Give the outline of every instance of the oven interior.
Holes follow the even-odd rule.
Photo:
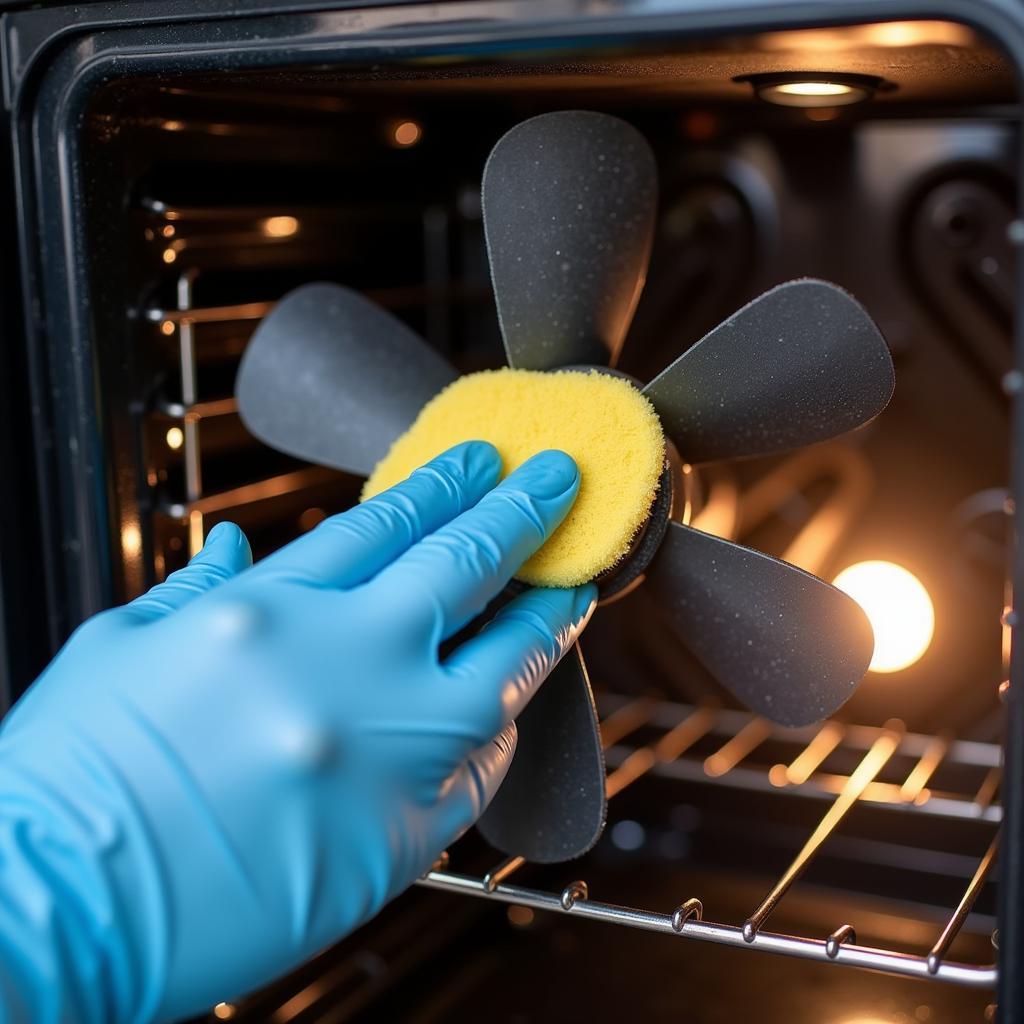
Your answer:
[[[481,168],[492,144],[519,120],[550,109],[585,108],[617,114],[641,129],[658,156],[661,189],[657,234],[646,285],[619,367],[646,380],[731,312],[775,283],[809,274],[847,287],[879,322],[897,365],[896,397],[876,422],[848,437],[793,455],[696,469],[695,525],[790,559],[827,578],[861,560],[893,560],[919,577],[935,604],[935,634],[923,657],[901,672],[870,674],[836,721],[811,730],[775,730],[729,703],[675,645],[643,587],[602,611],[587,632],[588,662],[604,719],[612,800],[605,838],[583,861],[555,868],[519,867],[502,883],[565,899],[550,912],[509,897],[482,899],[417,886],[364,930],[259,995],[215,1009],[212,1019],[293,1021],[612,1020],[640,1011],[648,1021],[761,1019],[826,1024],[980,1021],[994,1018],[991,974],[868,975],[817,948],[803,960],[715,942],[693,913],[676,935],[583,919],[580,905],[596,901],[670,914],[696,897],[706,921],[739,927],[774,885],[860,767],[863,787],[764,927],[770,933],[926,956],[966,892],[976,899],[940,960],[980,969],[996,960],[995,873],[976,877],[998,830],[1007,545],[1010,410],[1018,115],[1015,75],[997,45],[962,24],[926,20],[639,44],[477,49],[445,56],[154,75],[115,80],[95,92],[80,126],[96,386],[105,453],[109,600],[128,599],[184,563],[216,521],[232,519],[246,529],[258,557],[355,501],[359,480],[294,460],[257,443],[240,424],[232,392],[237,362],[257,321],[288,289],[310,280],[333,280],[363,291],[417,329],[463,372],[501,365],[503,354],[490,288],[479,202]],[[779,107],[738,76],[814,77],[868,75],[875,83],[863,103]],[[485,878],[502,860],[470,835],[430,877]]]

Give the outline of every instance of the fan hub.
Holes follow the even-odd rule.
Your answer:
[[[657,532],[646,529],[660,492],[666,509],[671,503],[670,491],[658,488],[665,469],[665,438],[656,412],[632,381],[587,367],[548,372],[507,369],[470,374],[457,380],[428,403],[371,474],[363,491],[364,500],[399,481],[438,453],[458,443],[474,439],[489,441],[497,447],[507,474],[539,451],[556,448],[568,452],[579,465],[581,481],[576,501],[555,533],[521,568],[516,577],[531,585],[567,587],[597,578],[609,568],[621,569],[623,559],[649,558],[646,547],[657,540]]]

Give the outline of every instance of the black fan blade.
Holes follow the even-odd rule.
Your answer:
[[[781,284],[744,307],[689,349],[643,389],[659,413],[665,430],[687,463],[740,458],[798,448],[845,433],[875,417],[887,404],[894,388],[894,369],[885,341],[863,307],[843,289],[823,281],[807,279]]]
[[[257,328],[243,356],[236,383],[239,411],[246,427],[266,444],[300,458],[367,476],[395,440],[413,421],[424,404],[457,376],[454,370],[416,334],[386,311],[353,291],[335,284],[317,283],[300,286],[280,300]]]
[[[867,669],[873,652],[873,634],[865,613],[851,597],[797,567],[717,537],[673,522],[647,576],[677,635],[721,684],[758,714],[786,726],[808,725],[834,713],[850,696]]]
[[[603,114],[583,111],[563,111],[536,116],[514,127],[497,142],[485,166],[482,190],[483,217],[497,307],[509,365],[536,371],[581,364],[614,364],[644,283],[652,239],[657,195],[657,175],[653,155],[645,139],[628,123]]]
[[[595,844],[603,828],[606,814],[605,769],[596,711],[582,654],[578,644],[568,652],[518,718],[519,743],[509,773],[487,811],[477,824],[486,841],[510,856],[520,855],[536,863],[556,863],[580,856]]]

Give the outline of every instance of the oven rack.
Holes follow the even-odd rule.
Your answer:
[[[999,745],[907,732],[902,723],[894,719],[879,727],[849,725],[833,720],[805,729],[782,729],[753,714],[706,705],[692,706],[642,699],[601,702],[611,709],[601,723],[608,766],[607,791],[610,799],[647,774],[757,791],[784,790],[793,795],[828,802],[827,810],[795,858],[750,916],[739,925],[707,920],[700,898],[689,897],[668,912],[634,908],[592,898],[586,881],[572,880],[559,892],[548,892],[510,883],[511,877],[527,863],[520,857],[505,858],[479,877],[454,872],[447,851],[417,883],[423,887],[728,946],[984,989],[996,987],[996,963],[975,964],[953,961],[947,956],[996,864],[1001,810],[996,800],[1002,772]],[[855,926],[842,922],[829,935],[805,936],[771,932],[764,927],[771,914],[850,811],[859,804],[916,814],[973,820],[995,826],[993,837],[960,899],[926,954],[858,945]],[[931,790],[928,785],[942,765],[966,768],[983,775],[979,786],[957,791]],[[758,764],[752,755],[770,740],[781,740],[798,752],[785,763]],[[899,783],[878,778],[897,753],[913,764]],[[845,774],[823,770],[832,754],[853,754],[857,767]],[[642,730],[654,738],[632,745],[622,742]],[[702,758],[691,755],[699,741],[712,751]]]
[[[235,331],[240,349],[255,326],[273,307],[262,286],[253,284],[253,300],[213,304],[195,302],[196,282],[208,272],[236,260],[240,249],[247,254],[247,266],[283,268],[318,267],[339,236],[339,208],[281,204],[270,206],[180,206],[145,196],[135,210],[148,252],[167,288],[142,305],[137,314],[142,329],[159,333],[172,352],[168,365],[171,375],[148,411],[177,433],[182,479],[173,492],[157,487],[160,472],[151,463],[146,467],[154,511],[173,525],[175,549],[190,557],[200,550],[210,521],[263,503],[309,495],[310,511],[320,511],[325,493],[340,486],[341,473],[318,466],[302,466],[224,489],[210,481],[203,433],[238,417],[237,403],[232,395],[201,396],[199,369],[204,360],[203,331]],[[484,304],[490,300],[489,284],[468,282],[451,273],[447,253],[457,210],[436,206],[422,212],[420,230],[423,265],[422,282],[365,289],[367,297],[391,310],[423,312],[428,336],[435,337],[456,309]],[[157,580],[171,570],[162,553],[153,552]],[[362,209],[359,216],[387,216],[387,210]]]

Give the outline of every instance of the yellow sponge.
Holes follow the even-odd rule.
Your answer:
[[[501,454],[505,476],[538,451],[557,447],[574,457],[582,476],[578,497],[567,517],[546,544],[522,566],[517,578],[537,586],[574,586],[592,579],[626,554],[634,536],[650,512],[664,461],[664,440],[658,417],[648,400],[626,380],[594,371],[543,372],[505,369],[462,376],[430,401],[373,471],[363,488],[363,501],[406,478],[417,467],[459,442],[476,439],[492,442]]]

